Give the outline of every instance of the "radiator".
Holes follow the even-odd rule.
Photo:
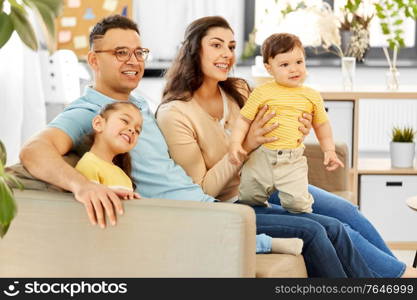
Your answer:
[[[389,144],[391,140],[391,133],[393,126],[411,126],[417,131],[417,99],[395,99],[391,100],[369,99],[361,99],[359,103],[359,142],[358,147],[361,152],[371,151],[374,152],[389,152]]]

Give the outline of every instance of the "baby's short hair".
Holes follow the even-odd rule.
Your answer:
[[[263,43],[261,49],[264,63],[268,63],[269,58],[274,58],[277,54],[286,53],[292,50],[297,47],[303,50],[304,53],[304,48],[300,40],[296,35],[288,33],[275,33],[268,37]]]

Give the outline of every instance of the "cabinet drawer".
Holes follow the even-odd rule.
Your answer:
[[[360,178],[360,211],[367,217],[380,233],[385,241],[396,242],[413,242],[417,241],[417,212],[409,208],[406,204],[406,199],[411,196],[417,195],[417,175],[362,175]]]

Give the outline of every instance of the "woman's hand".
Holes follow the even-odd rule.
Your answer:
[[[237,142],[232,142],[230,146],[229,155],[229,160],[233,165],[240,166],[246,160],[247,156],[247,152],[243,149],[241,144]]]
[[[257,114],[250,127],[242,146],[249,153],[257,148],[262,144],[272,142],[277,140],[277,137],[265,137],[265,135],[273,130],[279,126],[278,123],[265,127],[264,127],[269,120],[275,116],[275,112],[272,112],[265,115],[268,109],[268,105],[266,105],[260,109]]]
[[[253,122],[252,122],[245,140],[244,139],[243,148],[249,153],[259,147],[260,145],[278,140],[278,137],[265,137],[265,135],[273,130],[279,126],[278,123],[265,127],[266,123],[275,116],[275,112],[273,112],[266,114],[268,108],[265,104],[258,112]],[[298,119],[302,126],[299,127],[299,130],[303,133],[303,137],[299,139],[299,143],[303,142],[304,138],[309,134],[312,127],[312,115],[308,113],[302,113],[304,114]]]
[[[300,117],[299,118],[299,122],[303,125],[299,127],[299,131],[301,131],[303,135],[303,137],[298,140],[298,143],[302,143],[307,135],[310,133],[312,126],[312,114],[306,113],[302,113],[304,114]]]

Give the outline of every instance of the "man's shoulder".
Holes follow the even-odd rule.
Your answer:
[[[93,102],[90,100],[84,95],[75,100],[70,103],[65,107],[64,112],[68,111],[77,110],[86,110],[94,112],[97,112],[106,104],[104,100],[103,103],[97,102],[98,101]]]

